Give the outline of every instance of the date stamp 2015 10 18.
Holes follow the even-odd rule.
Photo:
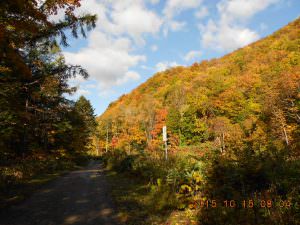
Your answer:
[[[195,202],[194,205],[195,208],[216,208],[220,207],[233,208],[241,208],[250,209],[255,207],[264,208],[271,208],[275,207],[286,208],[292,208],[290,207],[295,206],[299,205],[297,203],[293,203],[289,200],[280,200],[276,201],[269,199],[265,199],[255,200],[255,201],[251,199],[239,200],[240,201],[234,200],[228,200],[218,201],[213,199],[209,200],[200,200]]]

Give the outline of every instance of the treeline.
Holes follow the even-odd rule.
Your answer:
[[[128,172],[144,180],[146,184],[151,184],[149,192],[156,196],[153,201],[160,210],[193,208],[196,202],[199,223],[205,224],[300,224],[299,210],[300,184],[300,71],[300,20],[299,18],[277,32],[257,42],[218,59],[196,63],[189,67],[177,67],[158,73],[129,94],[112,103],[103,115],[98,118],[99,126],[99,143],[103,151],[109,150],[104,158],[108,165],[120,172]],[[162,128],[166,124],[168,132],[169,161],[165,161],[163,155]],[[235,207],[225,207],[221,205],[226,201],[235,201]],[[261,201],[272,201],[272,207],[261,207]],[[244,200],[254,205],[243,208],[241,204]],[[287,207],[280,207],[279,202],[292,203]],[[219,203],[218,207],[212,207],[212,200]],[[206,203],[208,207],[200,207],[201,201]]]
[[[76,39],[80,34],[85,37],[86,31],[92,29],[95,25],[96,16],[92,15],[76,16],[74,10],[80,6],[80,1],[57,1],[19,0],[17,1],[0,1],[0,8],[0,138],[0,152],[1,162],[20,157],[25,158],[36,153],[48,154],[61,150],[71,154],[85,152],[92,132],[96,124],[92,107],[89,101],[82,97],[76,102],[68,100],[66,96],[75,93],[76,88],[69,86],[68,80],[77,76],[88,77],[87,72],[79,66],[66,64],[59,45],[68,46],[66,32],[70,32]],[[52,19],[60,10],[66,10],[64,19],[56,22]]]

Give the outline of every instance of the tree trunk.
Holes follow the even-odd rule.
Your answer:
[[[289,142],[286,130],[284,126],[283,125],[283,130],[285,138],[285,141],[288,146],[289,144]]]
[[[226,134],[222,133],[222,149],[224,153],[225,151],[225,135]]]
[[[106,152],[108,152],[108,125],[106,131],[107,131],[106,134]]]

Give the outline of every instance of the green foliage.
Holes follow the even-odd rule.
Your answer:
[[[84,96],[80,96],[80,97],[75,103],[74,109],[82,118],[82,122],[83,120],[85,124],[85,128],[87,131],[90,136],[95,130],[97,124],[96,123],[95,119],[94,110],[89,100],[87,100]]]
[[[171,132],[172,133],[178,135],[180,134],[180,126],[181,116],[180,111],[173,107],[169,110],[167,117],[166,123],[168,127],[168,128]]]
[[[155,206],[155,210],[159,211],[167,208],[170,209],[183,209],[194,203],[194,199],[196,199],[202,188],[203,176],[202,172],[203,168],[203,163],[199,162],[192,158],[169,157],[169,160],[151,158],[150,156],[132,155],[127,155],[124,151],[117,150],[107,153],[103,155],[103,161],[107,167],[121,173],[136,177],[148,184],[150,188],[150,194],[155,202],[156,201],[158,205]]]

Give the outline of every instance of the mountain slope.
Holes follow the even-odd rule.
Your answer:
[[[130,93],[121,97],[110,105],[106,111],[98,118],[99,126],[100,144],[101,148],[117,148],[129,151],[133,149],[143,151],[145,148],[150,151],[157,149],[162,145],[161,136],[161,127],[166,124],[168,128],[169,142],[171,149],[177,149],[181,146],[198,146],[202,149],[218,149],[222,152],[230,154],[239,150],[247,148],[257,151],[264,151],[268,149],[290,149],[296,152],[300,147],[300,135],[299,131],[300,113],[300,18],[271,35],[261,40],[218,59],[196,63],[189,67],[176,67],[156,74]]]

